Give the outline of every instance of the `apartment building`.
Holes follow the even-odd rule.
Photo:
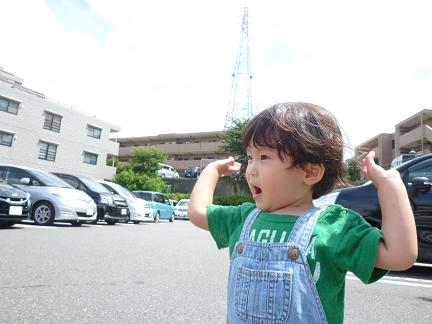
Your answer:
[[[46,99],[44,94],[22,86],[24,80],[0,68],[0,163],[17,164],[49,171],[55,171],[75,173],[98,179],[111,179],[115,174],[116,168],[106,164],[108,158],[118,156],[119,144],[109,138],[111,133],[120,131],[119,127],[55,102]]]
[[[223,144],[221,139],[222,131],[214,131],[210,132],[188,133],[178,134],[174,133],[170,134],[162,134],[153,136],[122,138],[117,138],[120,145],[118,157],[120,161],[128,161],[131,156],[131,151],[135,148],[139,147],[154,146],[168,154],[168,158],[166,163],[172,166],[180,172],[184,171],[188,166],[201,166],[209,161],[226,157],[226,153],[222,153],[219,148]]]
[[[355,148],[355,158],[363,158],[368,151],[373,150],[376,152],[376,159],[378,163],[385,168],[389,168],[392,160],[399,155],[408,153],[413,150],[418,154],[424,154],[432,152],[432,110],[424,109],[395,125],[395,132],[390,134],[386,133],[380,134],[366,141]]]

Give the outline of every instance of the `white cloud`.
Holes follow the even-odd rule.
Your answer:
[[[239,41],[244,1],[227,0],[141,1],[125,0],[121,1],[89,0],[91,14],[109,24],[110,28],[104,34],[67,31],[43,0],[0,0],[1,11],[0,34],[3,46],[0,63],[6,70],[24,78],[24,85],[59,101],[122,127],[121,136],[152,135],[171,132],[190,132],[222,129],[229,99],[232,73]],[[252,84],[252,101],[256,112],[273,103],[281,101],[310,101],[328,108],[338,117],[349,142],[355,146],[381,132],[392,132],[394,125],[422,109],[432,109],[432,46],[428,36],[432,23],[428,16],[431,8],[427,1],[336,1],[294,1],[269,0],[265,1],[249,1]]]

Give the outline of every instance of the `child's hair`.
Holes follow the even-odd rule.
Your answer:
[[[313,200],[332,191],[337,182],[344,184],[343,153],[343,138],[337,120],[329,111],[317,105],[299,102],[295,103],[288,102],[274,105],[261,112],[250,121],[242,133],[242,143],[245,150],[250,146],[259,147],[269,147],[277,150],[281,161],[288,154],[292,159],[292,166],[304,168],[307,163],[317,164],[322,163],[325,169],[324,177],[313,188]]]

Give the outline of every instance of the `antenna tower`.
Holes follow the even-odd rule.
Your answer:
[[[240,42],[236,59],[234,73],[232,73],[232,81],[230,99],[225,121],[225,129],[231,127],[234,121],[247,119],[252,117],[251,81],[252,77],[250,70],[250,57],[249,46],[248,23],[248,6],[246,1],[244,9],[242,23]]]

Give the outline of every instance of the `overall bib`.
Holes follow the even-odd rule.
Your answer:
[[[246,323],[272,324],[277,323],[306,323],[310,324],[321,323],[327,323],[322,305],[315,287],[306,257],[306,250],[321,209],[315,207],[308,210],[305,215],[298,218],[286,243],[270,243],[254,242],[250,240],[250,233],[252,225],[261,211],[255,208],[248,216],[243,227],[240,238],[233,249],[228,282],[228,302],[227,319],[229,324]]]

